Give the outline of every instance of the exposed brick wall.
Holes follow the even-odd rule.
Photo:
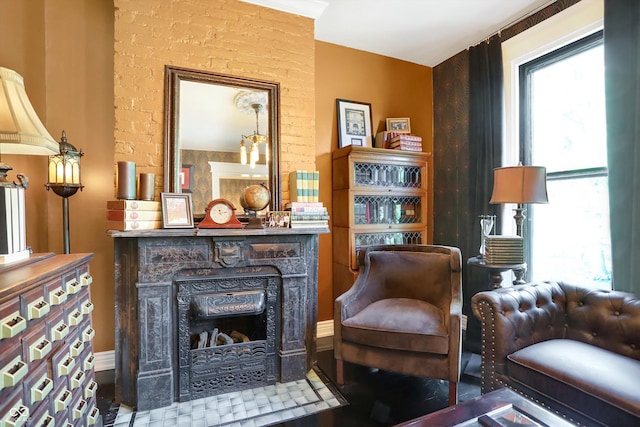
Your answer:
[[[281,114],[281,151],[280,166],[283,201],[288,199],[288,172],[295,169],[315,169],[315,137],[314,20],[233,0],[115,0],[114,61],[115,109],[115,162],[125,160],[137,162],[138,172],[153,172],[158,176],[156,183],[158,192],[163,183],[164,67],[170,65],[276,82],[280,82]]]

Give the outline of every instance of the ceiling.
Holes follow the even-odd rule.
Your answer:
[[[309,17],[315,18],[315,39],[321,41],[382,55],[426,66],[433,67],[463,50],[478,43],[511,24],[551,3],[556,0],[241,0],[247,2]]]

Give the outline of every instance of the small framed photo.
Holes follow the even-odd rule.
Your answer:
[[[181,191],[184,193],[192,193],[194,186],[194,165],[188,164],[183,164],[181,169],[180,176]]]
[[[372,147],[372,123],[371,104],[341,99],[337,99],[336,103],[338,130],[338,136],[339,148],[345,147],[351,145],[355,146]]]
[[[269,211],[266,215],[266,223],[267,227],[274,228],[289,228],[290,224],[290,211]]]
[[[192,195],[189,193],[161,193],[163,228],[194,228],[194,221],[192,213]]]
[[[405,133],[410,134],[411,132],[410,122],[410,118],[386,118],[386,130],[392,132],[401,133]]]

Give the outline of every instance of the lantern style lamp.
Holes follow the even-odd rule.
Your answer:
[[[48,169],[48,176],[49,182],[45,185],[47,190],[51,189],[62,198],[63,232],[63,238],[64,254],[70,253],[69,230],[69,209],[68,198],[84,187],[81,183],[80,176],[80,159],[84,154],[81,150],[79,151],[67,141],[66,133],[63,129],[61,140],[59,144],[59,154],[49,156]]]

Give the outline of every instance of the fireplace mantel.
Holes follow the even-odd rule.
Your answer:
[[[177,398],[176,312],[174,279],[183,270],[260,266],[274,267],[280,272],[282,283],[282,305],[281,338],[279,344],[279,381],[284,382],[302,379],[316,362],[318,234],[328,233],[328,229],[267,229],[230,230],[170,229],[137,231],[110,231],[109,235],[114,238],[115,278],[115,305],[116,401],[141,410],[145,410],[171,405]]]

